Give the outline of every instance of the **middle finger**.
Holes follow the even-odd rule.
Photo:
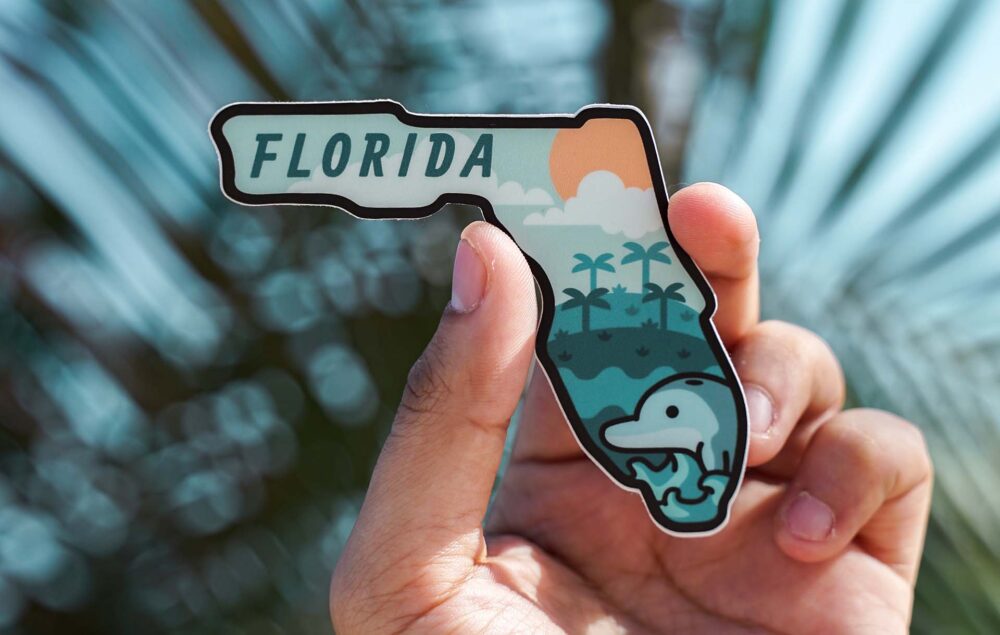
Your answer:
[[[793,473],[810,438],[820,426],[843,407],[845,387],[842,370],[832,351],[822,339],[808,330],[785,322],[769,321],[758,324],[743,337],[733,350],[733,361],[745,391],[749,417],[749,446],[748,467],[758,467],[762,472],[775,476],[783,476]]]

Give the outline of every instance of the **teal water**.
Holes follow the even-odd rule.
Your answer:
[[[559,375],[581,419],[590,419],[609,406],[617,406],[627,413],[632,413],[644,392],[656,383],[679,372],[670,366],[661,366],[656,368],[643,378],[631,378],[619,367],[609,367],[601,371],[596,377],[589,379],[579,379],[569,368],[563,367],[559,368]],[[717,364],[703,370],[707,374],[723,377],[721,369]]]
[[[635,478],[645,483],[659,503],[659,508],[668,519],[678,523],[698,523],[712,520],[720,514],[719,502],[732,477],[722,472],[706,472],[694,456],[683,452],[674,452],[661,468],[657,469],[641,458],[637,458],[629,462],[628,467]]]
[[[618,406],[627,413],[633,413],[642,394],[654,384],[676,373],[671,366],[662,366],[655,369],[646,376],[638,379],[630,377],[619,367],[608,367],[591,379],[580,379],[569,369],[564,367],[559,369],[559,374],[581,418],[586,419],[592,418],[603,409],[609,406]]]

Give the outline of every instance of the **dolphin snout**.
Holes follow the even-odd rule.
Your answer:
[[[640,419],[621,422],[608,426],[603,432],[605,442],[610,446],[621,449],[655,449],[678,448],[695,448],[702,440],[701,435],[697,430],[687,427],[669,427],[665,425],[652,425]]]

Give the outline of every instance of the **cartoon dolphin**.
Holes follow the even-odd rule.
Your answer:
[[[609,421],[601,428],[601,436],[607,445],[618,450],[650,452],[686,451],[698,457],[705,471],[723,470],[727,472],[732,469],[736,440],[736,419],[731,390],[721,378],[701,373],[686,373],[672,376],[656,384],[640,398],[634,417]]]

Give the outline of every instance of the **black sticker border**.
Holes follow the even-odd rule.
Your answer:
[[[400,103],[390,100],[334,102],[237,102],[221,108],[212,118],[208,129],[219,158],[221,189],[227,198],[242,205],[312,205],[337,207],[358,218],[376,220],[420,219],[431,215],[449,203],[474,205],[480,208],[486,221],[513,237],[497,217],[490,201],[483,196],[461,193],[444,193],[428,205],[409,208],[379,208],[362,206],[343,196],[323,193],[248,194],[235,186],[235,166],[233,153],[223,133],[223,127],[231,118],[248,115],[325,115],[390,114],[409,127],[424,128],[537,129],[579,128],[592,119],[626,119],[633,123],[640,134],[662,223],[673,250],[705,299],[705,308],[698,317],[707,342],[718,361],[727,385],[732,393],[737,414],[737,435],[733,471],[737,478],[725,489],[718,507],[726,512],[713,519],[699,523],[676,523],[663,514],[655,498],[651,500],[639,481],[618,476],[620,471],[590,438],[546,349],[544,337],[536,337],[535,352],[578,443],[591,460],[618,486],[642,495],[647,511],[660,529],[671,535],[686,537],[711,535],[723,529],[730,519],[733,500],[743,481],[747,452],[747,414],[744,393],[732,363],[711,320],[717,308],[717,299],[705,276],[674,238],[667,219],[668,197],[652,131],[644,114],[634,107],[608,104],[586,106],[573,115],[431,115],[408,112]],[[543,302],[538,334],[549,333],[557,305],[551,285],[541,266],[522,250],[541,291]]]

